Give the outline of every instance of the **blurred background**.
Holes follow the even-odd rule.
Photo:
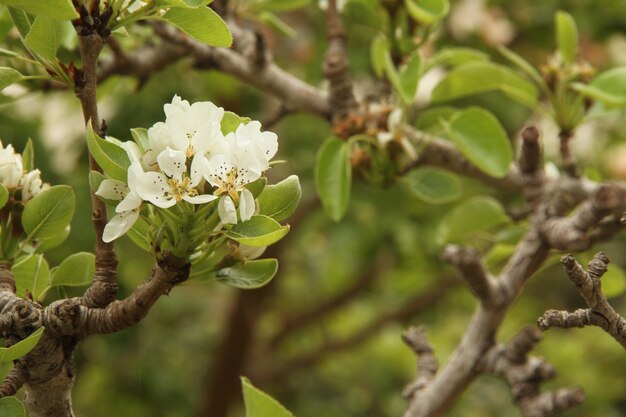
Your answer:
[[[238,377],[245,375],[300,417],[398,417],[406,410],[400,391],[414,377],[416,357],[400,340],[401,331],[411,324],[425,324],[440,362],[444,362],[461,337],[477,302],[455,277],[454,270],[440,262],[437,231],[442,218],[463,200],[486,193],[514,206],[517,196],[498,193],[470,180],[462,179],[462,200],[437,207],[421,202],[399,184],[382,188],[356,180],[348,216],[340,223],[333,223],[319,207],[312,180],[316,150],[331,130],[326,121],[309,115],[291,113],[269,128],[279,134],[279,158],[288,161],[267,173],[272,183],[297,173],[303,186],[303,199],[288,236],[267,253],[280,259],[279,273],[268,287],[247,292],[212,283],[187,282],[159,301],[145,321],[119,334],[93,337],[80,344],[75,356],[78,376],[74,392],[75,412],[81,417],[243,417]],[[501,61],[492,47],[503,43],[540,67],[554,50],[553,15],[558,10],[570,11],[580,27],[582,57],[598,69],[626,64],[626,9],[622,0],[543,0],[453,0],[451,13],[433,45],[468,46],[484,51]],[[86,150],[80,104],[69,91],[30,92],[23,88],[10,88],[0,99],[0,138],[21,150],[29,136],[35,141],[36,164],[44,173],[44,181],[73,185],[79,202],[68,241],[49,254],[50,265],[55,265],[72,253],[92,249]],[[268,121],[280,103],[229,76],[213,71],[197,71],[184,59],[142,83],[122,76],[109,79],[99,88],[101,115],[109,125],[108,135],[129,141],[131,127],[148,127],[164,119],[163,106],[175,93],[192,102],[210,100],[232,112]],[[587,402],[564,415],[575,417],[609,417],[626,415],[626,358],[622,348],[598,328],[579,330],[549,330],[534,353],[545,357],[558,369],[558,378],[544,389],[581,384],[587,394]],[[320,67],[325,47],[325,16],[314,0],[306,8],[281,15],[296,30],[291,38],[268,30],[265,34],[278,65],[316,85],[324,85]],[[562,270],[556,254],[530,282],[496,337],[505,342],[523,325],[532,324],[547,309],[576,309],[584,305]],[[581,127],[574,141],[575,151],[591,178],[626,178],[626,127],[619,117]],[[484,376],[471,386],[449,416],[496,417],[519,416],[504,380]],[[373,80],[368,47],[374,33],[348,6],[344,15],[350,33],[351,63],[357,90],[366,93]],[[602,248],[613,262],[605,285],[615,307],[624,313],[626,243],[623,235],[578,257],[583,261]],[[122,297],[148,276],[152,260],[125,237],[117,241]],[[530,115],[528,111],[493,93],[471,99],[495,112],[514,138]],[[543,130],[547,160],[557,154],[556,128],[534,117]],[[512,248],[505,240],[490,255],[489,266],[496,272]],[[150,37],[150,28],[137,26],[138,36]],[[508,224],[507,231],[514,235],[517,226]],[[132,49],[132,39],[124,39],[124,46]],[[4,15],[0,31],[8,31]]]

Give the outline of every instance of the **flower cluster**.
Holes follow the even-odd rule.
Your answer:
[[[49,188],[50,184],[44,183],[41,179],[41,172],[37,169],[29,171],[25,170],[21,155],[16,153],[11,143],[4,148],[0,141],[0,183],[10,190],[21,189],[21,200],[25,203],[41,192]]]
[[[104,179],[95,193],[105,199],[119,201],[116,207],[116,214],[107,225],[102,239],[108,243],[126,233],[136,221],[144,203],[148,202],[157,207],[167,209],[183,201],[195,205],[208,203],[217,200],[217,210],[222,224],[235,224],[239,221],[249,220],[254,214],[256,209],[255,199],[246,185],[260,178],[270,166],[269,161],[277,152],[277,137],[274,133],[261,131],[261,124],[256,121],[240,124],[236,130],[223,135],[222,122],[225,115],[224,109],[209,102],[199,102],[192,104],[175,95],[171,103],[164,105],[166,122],[158,122],[147,131],[148,145],[146,150],[132,142],[122,144],[132,161],[126,183],[112,179]]]

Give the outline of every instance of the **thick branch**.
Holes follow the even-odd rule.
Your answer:
[[[289,111],[305,111],[325,117],[329,116],[330,112],[327,94],[279,68],[276,64],[268,60],[260,67],[239,52],[230,49],[210,47],[194,40],[171,26],[155,23],[153,26],[156,34],[164,40],[184,48],[189,55],[193,57],[197,68],[216,69],[232,75],[249,84],[277,97]]]
[[[561,259],[569,278],[585,301],[589,308],[584,310],[580,309],[573,312],[550,310],[538,319],[538,325],[543,331],[553,327],[567,328],[594,325],[600,327],[626,349],[626,321],[620,314],[616,312],[602,292],[601,285],[601,278],[608,268],[609,258],[602,252],[598,252],[588,265],[588,272],[570,255],[566,255]]]
[[[5,377],[0,386],[0,397],[12,396],[16,394],[18,390],[22,387],[25,381],[25,372],[21,366],[15,366]]]
[[[503,301],[503,294],[501,294],[498,287],[493,279],[489,276],[487,271],[482,263],[478,252],[472,249],[459,247],[460,246],[450,245],[444,249],[442,256],[442,260],[452,263],[458,270],[462,279],[466,282],[475,296],[487,307],[498,305]]]
[[[93,278],[92,284],[88,289],[83,297],[84,304],[88,307],[104,307],[114,300],[117,294],[117,279],[116,275],[117,261],[112,243],[103,243],[102,236],[107,222],[106,205],[93,193],[91,197],[92,205],[92,221],[96,236],[96,271]],[[104,44],[101,36],[95,32],[84,35],[79,35],[79,45],[82,62],[82,77],[76,78],[76,95],[79,99],[82,107],[85,123],[91,122],[92,127],[95,132],[100,132],[100,122],[97,103],[97,76],[98,58]],[[99,172],[103,172],[91,154],[90,157],[90,169]]]

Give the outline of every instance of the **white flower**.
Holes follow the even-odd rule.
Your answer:
[[[158,155],[168,147],[175,150],[184,151],[186,156],[190,158],[198,154],[211,154],[223,152],[226,145],[223,141],[223,135],[221,131],[221,123],[224,113],[224,109],[216,106],[210,102],[198,102],[190,105],[188,101],[182,99],[175,95],[171,103],[163,105],[166,116],[166,121],[157,123],[147,131],[151,150],[154,156]]]
[[[23,173],[23,166],[21,156],[15,153],[14,148],[9,144],[3,149],[0,141],[0,182],[8,188],[14,188],[18,185]]]
[[[46,190],[50,188],[50,184],[43,183],[41,179],[41,173],[39,169],[34,170],[29,172],[22,176],[20,180],[20,184],[22,188],[22,201],[26,202],[41,192]]]
[[[192,160],[190,176],[187,175],[186,156],[185,152],[178,150],[174,150],[168,147],[158,155],[157,162],[161,172],[147,172],[139,176],[137,184],[137,193],[144,199],[161,208],[168,208],[183,200],[193,204],[201,204],[209,202],[217,198],[215,195],[205,194],[200,195],[196,188],[203,178],[205,158],[200,155]]]
[[[268,131],[262,132],[260,122],[256,121],[252,121],[248,123],[239,125],[235,132],[231,132],[226,136],[225,140],[231,147],[231,151],[235,156],[241,165],[246,165],[252,169],[259,169],[259,174],[270,168],[269,161],[277,154],[278,143],[276,134]]]
[[[382,131],[377,134],[377,138],[381,147],[385,147],[387,143],[396,138],[402,124],[402,118],[403,114],[402,109],[396,107],[388,116],[387,123],[387,127],[388,131]]]
[[[138,178],[144,173],[139,162],[135,161],[130,166],[128,172],[128,185],[121,181],[110,179],[103,180],[95,194],[106,199],[120,201],[116,208],[116,214],[107,224],[104,229],[103,238],[103,242],[110,242],[125,234],[132,227],[139,217],[142,200],[137,191]]]
[[[251,169],[245,165],[240,164],[240,160],[234,155],[218,154],[207,161],[205,171],[205,177],[210,184],[216,188],[214,194],[221,197],[218,206],[218,213],[223,224],[237,224],[237,213],[236,204],[238,204],[240,217],[241,221],[249,220],[255,212],[255,205],[254,198],[251,192],[245,188],[245,185],[258,179],[261,175],[258,169]]]

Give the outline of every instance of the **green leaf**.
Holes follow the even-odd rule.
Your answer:
[[[163,0],[164,3],[177,7],[190,8],[197,8],[201,6],[205,6],[212,2],[214,0]]]
[[[498,52],[502,55],[514,65],[528,76],[539,85],[545,85],[545,81],[538,71],[527,61],[519,55],[511,50],[500,44],[497,48]]]
[[[443,131],[444,123],[452,119],[454,115],[458,114],[459,110],[457,108],[450,106],[441,106],[432,108],[420,113],[419,117],[415,123],[415,127],[420,130],[431,133],[438,133]]]
[[[230,230],[226,232],[226,236],[233,240],[246,245],[258,247],[271,245],[284,237],[289,232],[289,226],[282,226],[277,222],[271,218],[263,215],[255,215],[250,220],[236,224]]]
[[[383,33],[379,33],[372,41],[370,48],[370,56],[371,62],[374,72],[378,77],[382,77],[384,73],[386,55],[389,54],[389,44],[386,37]]]
[[[444,170],[436,168],[422,168],[412,172],[406,176],[404,180],[412,193],[425,202],[433,204],[441,204],[449,202],[456,199],[461,195],[460,184],[456,176]]]
[[[454,67],[471,62],[482,61],[488,61],[490,56],[483,52],[468,48],[458,47],[449,47],[442,49],[426,62],[426,67],[424,71],[439,65],[447,67]]]
[[[144,154],[150,147],[147,129],[143,128],[134,128],[130,130],[133,140]]]
[[[233,132],[242,124],[246,124],[252,120],[247,117],[241,117],[234,113],[229,111],[225,111],[222,119],[221,124],[222,133],[225,135],[229,133]]]
[[[4,57],[13,58],[17,58],[21,56],[17,53],[3,48],[0,48],[0,56]]]
[[[50,274],[50,270],[47,262],[41,254],[30,255],[22,259],[13,265],[11,270],[15,278],[16,290],[16,294],[21,297],[26,297],[27,291],[31,294],[34,300],[40,300],[40,296],[44,293],[48,285]]]
[[[36,17],[28,34],[25,38],[24,43],[31,51],[50,61],[56,61],[56,55],[62,40],[63,34],[63,25],[62,21],[41,15]]]
[[[448,213],[441,222],[437,234],[437,240],[440,244],[447,243],[469,243],[478,231],[486,231],[494,227],[508,222],[509,220],[504,209],[498,201],[490,197],[480,196],[471,199],[458,206]]]
[[[347,142],[338,139],[334,137],[330,137],[322,145],[318,151],[315,169],[315,184],[323,206],[329,217],[335,221],[339,221],[343,217],[346,212],[348,207],[351,187],[351,167],[349,158],[350,146]]]
[[[44,331],[44,327],[41,327],[24,339],[10,347],[6,348],[0,348],[0,363],[12,361],[21,357],[28,353],[36,346],[40,339]],[[2,407],[0,404],[0,411],[2,411]],[[1,416],[5,416],[5,414],[0,413]],[[8,416],[13,416],[9,414]]]
[[[513,159],[513,155],[510,142],[504,129],[495,116],[486,110],[475,107],[471,107],[458,114],[448,125],[448,132],[450,137],[460,151],[480,169],[486,173],[495,177],[504,177],[507,173]]]
[[[275,12],[295,10],[296,9],[303,8],[309,4],[309,0],[260,0],[254,1],[251,5],[254,10],[259,10]]]
[[[277,401],[267,394],[252,385],[250,381],[246,378],[242,377],[241,379],[242,383],[244,400],[246,411],[246,417],[293,417],[295,416]]]
[[[27,235],[27,239],[40,241],[55,238],[58,234],[62,233],[69,224],[72,219],[75,207],[75,196],[71,187],[58,185],[53,187],[38,194],[32,199],[26,203],[22,216],[22,224]]]
[[[610,298],[617,297],[623,294],[626,290],[626,274],[622,268],[615,264],[610,264],[606,273],[601,277],[602,292],[606,297]]]
[[[57,286],[61,285],[70,286],[78,286],[89,285],[92,281],[95,270],[95,255],[85,252],[79,252],[68,257],[54,270],[50,279],[49,286]]]
[[[11,7],[7,7],[10,16],[13,23],[17,29],[21,40],[23,41],[29,32],[31,28],[32,23],[27,14],[22,10]]]
[[[261,287],[269,283],[276,273],[278,268],[278,261],[275,259],[264,259],[260,260],[254,260],[250,261],[230,267],[219,269],[215,274],[216,281],[234,287],[242,289],[253,289]]]
[[[74,8],[71,0],[0,0],[0,4],[4,4],[34,15],[40,15],[60,20],[69,20],[78,18],[79,16]]]
[[[356,24],[379,30],[385,31],[388,24],[388,16],[378,4],[369,0],[349,0],[345,5],[342,11],[343,19],[349,24]]]
[[[93,130],[89,122],[87,129],[87,142],[89,150],[91,154],[99,165],[107,175],[114,179],[126,182],[127,180],[128,167],[130,166],[130,160],[127,153],[122,147],[111,141],[100,138]]]
[[[420,69],[421,59],[418,51],[412,52],[412,54],[407,64],[397,71],[390,55],[388,51],[385,55],[384,67],[385,72],[389,80],[400,95],[404,103],[408,104],[412,102],[417,90],[418,83],[421,74]]]
[[[450,6],[448,0],[405,0],[404,3],[407,11],[412,18],[421,23],[427,25],[432,24],[442,19],[449,11]]]
[[[573,88],[584,95],[592,98],[603,103],[606,107],[626,107],[626,67],[619,67],[601,73],[595,76],[589,85],[578,83],[574,84]]]
[[[15,397],[10,396],[6,397],[0,398],[0,415],[8,417],[26,417],[26,413],[25,408],[21,401]]]
[[[151,252],[151,247],[149,237],[149,230],[150,226],[143,216],[140,216],[131,228],[126,234],[136,245],[147,252]]]
[[[31,138],[29,138],[25,147],[22,153],[22,159],[23,167],[25,171],[30,171],[34,170],[34,151],[33,144]]]
[[[4,207],[8,201],[9,195],[8,189],[7,189],[5,185],[1,184],[0,185],[0,208]]]
[[[265,189],[267,180],[265,177],[261,177],[256,180],[252,182],[245,185],[245,189],[246,187],[251,193],[255,199],[259,197]]]
[[[538,91],[535,85],[510,69],[493,63],[474,61],[460,66],[452,70],[435,88],[432,94],[432,100],[435,104],[490,91],[499,91],[524,105],[532,107],[537,103]]]
[[[193,38],[210,46],[227,47],[231,46],[232,42],[232,35],[228,27],[218,14],[211,9],[202,7],[194,9],[180,8],[172,8],[163,15],[163,19],[171,23]]]
[[[261,214],[268,216],[280,222],[288,218],[296,209],[300,200],[302,192],[298,176],[293,175],[274,185],[268,185],[261,194],[258,199]]]
[[[276,31],[288,37],[293,37],[296,35],[297,31],[276,15],[268,11],[263,11],[258,14],[258,19],[260,21]]]
[[[573,63],[577,54],[578,44],[578,31],[575,20],[568,12],[558,11],[555,17],[556,35],[558,48],[564,63],[569,65]]]
[[[66,240],[70,233],[70,227],[69,225],[60,232],[51,237],[39,240],[38,244],[36,247],[36,253],[43,253],[57,247],[61,244]]]
[[[20,81],[23,77],[23,75],[17,71],[11,68],[5,67],[0,67],[0,91],[18,81]]]

